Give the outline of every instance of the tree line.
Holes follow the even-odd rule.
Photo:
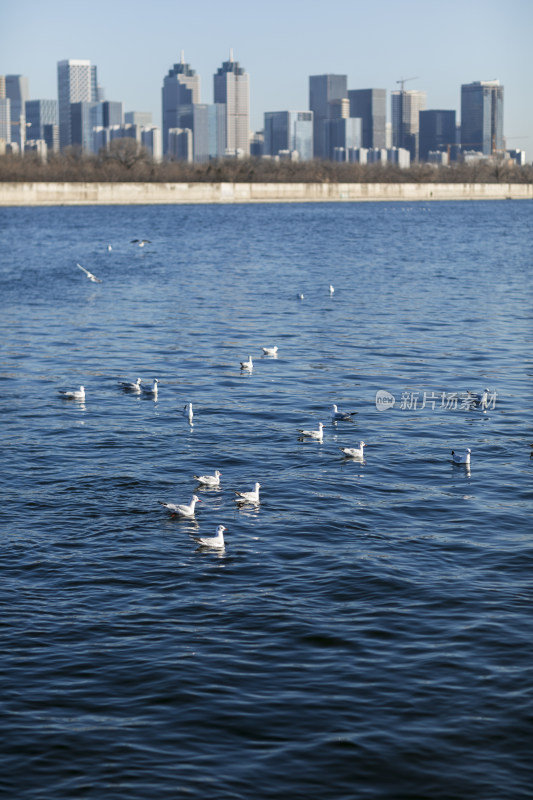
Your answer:
[[[414,164],[405,169],[393,164],[374,164],[340,163],[324,161],[295,161],[254,158],[240,159],[223,159],[201,163],[167,160],[156,164],[147,152],[130,138],[111,142],[111,148],[96,155],[84,154],[72,147],[60,154],[50,153],[46,162],[42,162],[36,153],[6,154],[0,156],[0,181],[5,182],[217,182],[384,183],[442,182],[448,183],[533,183],[533,165],[519,166],[507,160],[482,160],[471,163],[454,163],[447,167],[428,164]]]

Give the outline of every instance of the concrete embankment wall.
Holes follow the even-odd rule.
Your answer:
[[[69,205],[175,204],[224,203],[395,201],[522,199],[533,199],[533,184],[421,183],[190,183],[42,183],[0,182],[0,206]]]

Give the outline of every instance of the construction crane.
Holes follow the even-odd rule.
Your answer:
[[[395,82],[401,84],[401,90],[403,93],[404,89],[404,84],[405,82],[413,80],[418,79],[418,76],[417,76],[406,79],[400,79]]]

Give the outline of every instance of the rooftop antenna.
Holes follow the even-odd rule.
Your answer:
[[[234,59],[233,54],[233,48],[230,48],[230,50],[229,61],[233,63]]]
[[[180,56],[180,63],[183,64],[185,63],[184,55],[184,51],[182,48]]]

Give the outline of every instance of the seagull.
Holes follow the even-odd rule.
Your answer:
[[[332,404],[332,410],[331,414],[332,422],[335,422],[341,420],[350,420],[351,418],[356,412],[347,412],[339,411],[336,404]]]
[[[363,451],[365,446],[366,446],[364,441],[361,441],[358,448],[356,447],[341,447],[340,449],[344,454],[346,456],[352,458],[359,459],[363,459],[364,455]]]
[[[263,347],[262,349],[264,354],[267,355],[272,356],[276,355],[278,351],[278,346],[273,346],[275,347]]]
[[[256,481],[255,485],[254,490],[247,492],[235,492],[236,496],[235,500],[238,503],[259,503],[259,493],[260,483]]]
[[[297,299],[302,300],[304,299],[304,294],[302,293],[298,293],[297,295]]]
[[[246,370],[250,370],[250,372],[253,368],[253,364],[251,355],[250,355],[247,361],[240,362],[241,368],[241,369]]]
[[[195,506],[197,502],[201,502],[197,495],[193,494],[191,498],[190,504],[178,504],[166,503],[159,501],[158,502],[166,508],[173,514],[190,518],[194,516],[195,510]]]
[[[83,272],[84,271],[88,279],[93,282],[98,283],[103,282],[81,265],[78,263],[75,265],[80,268]]]
[[[154,379],[153,383],[154,384],[150,387],[141,386],[142,390],[145,394],[157,397],[158,391],[158,379]]]
[[[120,386],[126,391],[140,393],[141,389],[141,385],[142,379],[138,377],[135,382],[119,382],[119,386]]]
[[[184,406],[183,413],[183,415],[187,417],[190,425],[193,425],[193,412],[192,403],[189,403]]]
[[[216,487],[220,486],[220,476],[221,474],[219,470],[215,470],[214,476],[208,475],[201,476],[193,475],[194,479],[199,483],[209,487]]]
[[[468,447],[463,455],[456,454],[452,449],[451,453],[452,457],[454,463],[459,464],[463,464],[470,465],[470,461],[471,449]]]
[[[204,538],[205,537],[194,537],[195,541],[200,545],[205,547],[224,548],[224,538],[223,533],[227,530],[224,525],[219,525],[216,530],[216,536]]]
[[[138,244],[139,247],[144,247],[146,243],[151,243],[151,241],[146,239],[140,239],[142,240],[136,239],[130,241],[130,243],[134,243]]]
[[[318,422],[319,428],[318,430],[306,430],[298,429],[302,437],[307,437],[315,439],[322,442],[323,438],[323,428],[324,426],[322,422]]]
[[[329,292],[331,296],[333,294],[335,290],[333,286],[330,283],[329,288]]]
[[[107,246],[108,253],[109,252],[113,251],[112,250],[112,247],[109,243]]]
[[[59,390],[59,392],[65,400],[66,399],[85,400],[85,393],[84,386],[80,386],[79,390],[71,390],[73,391],[65,390]]]

